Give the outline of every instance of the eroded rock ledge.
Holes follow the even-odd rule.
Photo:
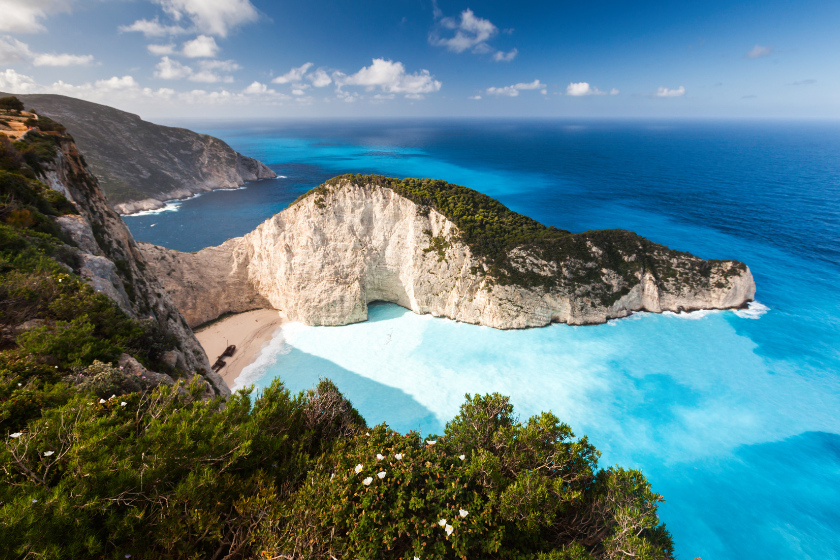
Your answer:
[[[367,305],[374,301],[392,302],[416,312],[503,329],[542,327],[554,321],[574,325],[596,324],[642,310],[651,312],[738,308],[754,298],[755,285],[748,266],[735,261],[708,261],[661,246],[624,230],[607,230],[575,234],[541,225],[474,191],[439,181],[397,180],[376,176],[341,176],[317,188],[246,235],[195,253],[183,253],[147,244],[139,244],[148,262],[191,327],[216,318],[224,313],[269,307],[283,311],[289,319],[312,325],[343,325],[367,320]]]

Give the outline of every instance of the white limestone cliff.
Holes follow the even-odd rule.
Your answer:
[[[736,308],[753,299],[756,287],[748,267],[732,261],[705,261],[683,253],[675,256],[662,246],[659,253],[644,258],[656,259],[672,270],[672,278],[658,278],[650,270],[641,270],[628,284],[616,270],[601,268],[599,286],[557,283],[553,288],[502,285],[484,274],[485,266],[460,239],[457,226],[436,210],[420,206],[389,188],[345,181],[318,194],[308,196],[260,225],[252,233],[195,253],[183,253],[147,244],[139,244],[148,262],[191,327],[216,318],[223,313],[270,307],[283,311],[289,319],[312,325],[341,325],[367,320],[367,305],[374,301],[392,302],[417,312],[503,329],[539,327],[556,321],[573,325],[596,324],[640,310],[655,311]],[[546,262],[522,247],[509,252],[518,268],[557,278],[569,277],[576,266],[596,266],[603,249],[590,242],[591,262]],[[616,294],[614,301],[603,303],[595,295],[605,285]],[[642,257],[629,253],[622,256],[628,263]]]

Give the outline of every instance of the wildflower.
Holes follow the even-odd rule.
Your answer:
[[[368,438],[370,435],[369,432],[365,434]]]
[[[20,383],[17,384],[19,387],[23,385]]]
[[[109,399],[109,400],[115,398],[115,396],[117,395],[113,394],[112,395]]]
[[[464,456],[463,454],[459,456],[459,459],[463,461],[464,459],[465,461],[465,454]]]
[[[467,517],[468,513],[469,513],[467,510],[461,509],[460,508],[459,513],[463,519],[464,518]]]
[[[33,499],[32,502],[33,504],[37,503],[37,499]]]
[[[59,367],[60,366],[55,366],[55,369],[58,369]]]
[[[444,527],[446,524],[447,519],[440,519],[438,522],[438,524],[442,527]]]
[[[99,404],[104,404],[106,402],[105,399],[100,399]]]
[[[54,451],[47,451],[42,454],[46,457],[48,457],[54,454]]]
[[[369,486],[373,480],[373,478],[371,477],[367,477],[362,481],[365,486]]]
[[[376,457],[376,459],[380,461],[384,459],[384,456],[380,454],[377,454]]]
[[[335,473],[332,473],[330,479],[331,480],[333,480],[335,477]]]
[[[432,446],[436,444],[436,440],[426,440],[426,444],[430,446]]]
[[[126,554],[125,557],[127,559],[131,558],[131,555],[130,554]]]
[[[454,528],[450,525],[446,525],[445,528],[445,530],[447,534],[447,536],[451,535],[454,530]]]
[[[11,433],[10,437],[15,438],[17,438],[21,436],[23,434],[19,432],[17,432],[12,434]]]
[[[120,406],[125,406],[128,404],[124,401],[123,400],[120,404]]]
[[[384,479],[385,475],[386,477],[386,472],[384,471],[380,471],[382,472],[377,473],[377,475],[380,479]]]
[[[397,453],[399,454],[395,454],[395,458],[398,460],[401,460],[403,456],[403,454]]]
[[[119,369],[122,370],[125,368],[122,366],[120,366]]]
[[[357,474],[361,472],[363,468],[362,464],[357,464],[357,465],[354,470]]]

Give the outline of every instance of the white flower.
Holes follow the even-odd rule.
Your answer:
[[[33,505],[35,503],[37,503],[37,499],[33,499],[32,501]]]
[[[463,519],[464,518],[467,517],[468,513],[469,513],[467,510],[461,509],[460,508],[459,513]]]
[[[376,459],[380,461],[384,459],[384,456],[380,454],[377,454],[376,457]]]
[[[122,406],[126,406],[128,404],[124,401],[123,401],[119,404]]]
[[[109,400],[115,398],[116,395],[112,395],[109,399]]]
[[[54,451],[47,451],[42,454],[46,457],[48,457],[54,454]]]
[[[446,525],[445,528],[445,530],[447,534],[447,536],[451,535],[454,529],[451,525]]]
[[[365,486],[369,486],[373,480],[373,478],[371,477],[367,477],[362,481]]]
[[[330,479],[331,480],[335,478],[335,473],[332,473]]]
[[[362,464],[357,464],[354,470],[357,474],[361,472],[363,468]]]
[[[420,558],[415,556],[413,559],[414,560],[420,560]]]
[[[20,387],[23,385],[20,383],[16,384]]]
[[[398,460],[401,460],[403,456],[402,454],[398,453],[399,454],[395,454],[395,458]]]
[[[10,437],[15,438],[17,438],[21,436],[23,434],[19,432],[17,432],[12,434],[11,433]]]
[[[426,440],[426,444],[430,446],[434,445],[436,444],[436,440]]]
[[[368,438],[370,435],[369,432],[365,434]]]
[[[384,471],[380,471],[382,472],[377,473],[377,475],[380,479],[384,479],[385,475],[386,477],[386,472]]]
[[[446,519],[440,519],[438,522],[438,524],[442,527],[446,525]]]
[[[105,399],[100,399],[99,403],[102,404],[104,404],[106,402]]]
[[[464,456],[463,454],[459,456],[459,459],[463,461],[464,459],[465,461],[465,454]]]

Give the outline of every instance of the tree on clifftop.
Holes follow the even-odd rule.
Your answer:
[[[0,98],[0,109],[10,111],[24,111],[24,104],[17,97],[13,96],[6,97]]]

